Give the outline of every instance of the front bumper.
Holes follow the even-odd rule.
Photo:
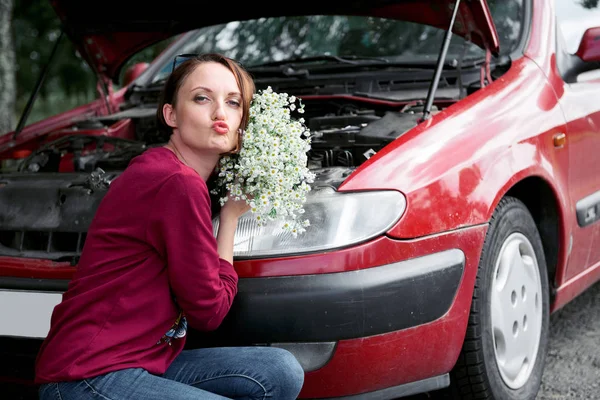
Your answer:
[[[353,271],[325,274],[240,279],[236,298],[228,315],[218,329],[210,334],[222,341],[237,343],[241,340],[245,343],[316,342],[327,342],[371,336],[408,328],[433,321],[447,312],[456,294],[464,270],[465,258],[462,250],[452,249],[441,252],[381,266]]]

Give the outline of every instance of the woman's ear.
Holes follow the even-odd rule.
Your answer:
[[[163,116],[165,121],[171,128],[175,128],[177,127],[176,122],[176,116],[175,111],[172,105],[167,103],[163,105]]]

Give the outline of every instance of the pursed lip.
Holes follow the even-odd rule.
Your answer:
[[[220,134],[227,134],[229,131],[229,126],[224,122],[214,122],[212,126],[213,130]]]

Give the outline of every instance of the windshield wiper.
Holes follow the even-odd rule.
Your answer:
[[[273,67],[285,65],[294,66],[292,65],[304,64],[321,61],[327,61],[342,64],[360,65],[372,62],[382,63],[390,62],[387,59],[380,57],[356,56],[358,55],[339,56],[323,54],[321,55],[302,57],[293,58],[277,61],[266,62],[266,63],[249,66],[248,69],[253,70],[268,67]]]
[[[247,67],[248,71],[254,74],[268,74],[279,73],[289,77],[308,77],[310,73],[315,71],[324,72],[333,68],[346,70],[351,69],[374,69],[397,68],[420,69],[430,70],[436,68],[437,64],[436,60],[425,60],[421,59],[396,61],[385,58],[379,57],[347,56],[339,56],[323,55],[277,61]],[[443,69],[456,69],[459,67],[457,59],[449,59],[443,61]],[[483,61],[481,58],[474,58],[471,60],[465,60],[462,64],[463,69],[468,66],[474,67]],[[312,66],[302,65],[311,63],[317,61],[331,61],[324,64],[316,64]]]
[[[363,66],[375,64],[381,64],[388,63],[389,60],[379,57],[356,56],[356,55],[343,56],[327,55],[322,55],[293,58],[277,61],[273,61],[247,67],[248,72],[255,74],[265,74],[280,73],[288,77],[300,78],[306,78],[311,74],[305,65],[317,62],[327,62],[315,65],[315,67],[322,68],[329,68],[332,66],[338,67],[342,65],[348,67]],[[305,68],[297,68],[303,66]]]
[[[311,72],[325,72],[333,69],[340,70],[371,69],[401,68],[432,69],[436,67],[436,62],[432,60],[398,61],[393,61],[386,58],[380,57],[354,56],[356,55],[346,56],[321,55],[269,62],[263,64],[246,67],[250,73],[258,75],[271,74],[281,74],[287,77],[302,78],[308,78]],[[444,64],[445,67],[455,69],[457,65],[455,59]],[[328,61],[325,63],[321,63],[308,66],[307,64],[318,62],[319,61]]]

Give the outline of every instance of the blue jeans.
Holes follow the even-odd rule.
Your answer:
[[[82,400],[87,399],[110,400],[177,400],[212,400],[235,399],[251,400],[258,399],[288,400],[296,399],[304,383],[304,372],[297,360],[289,351],[278,348],[277,347],[237,347],[207,348],[183,351],[173,362],[162,376],[152,375],[142,368],[125,369],[78,381],[44,384],[39,388],[40,400]]]

